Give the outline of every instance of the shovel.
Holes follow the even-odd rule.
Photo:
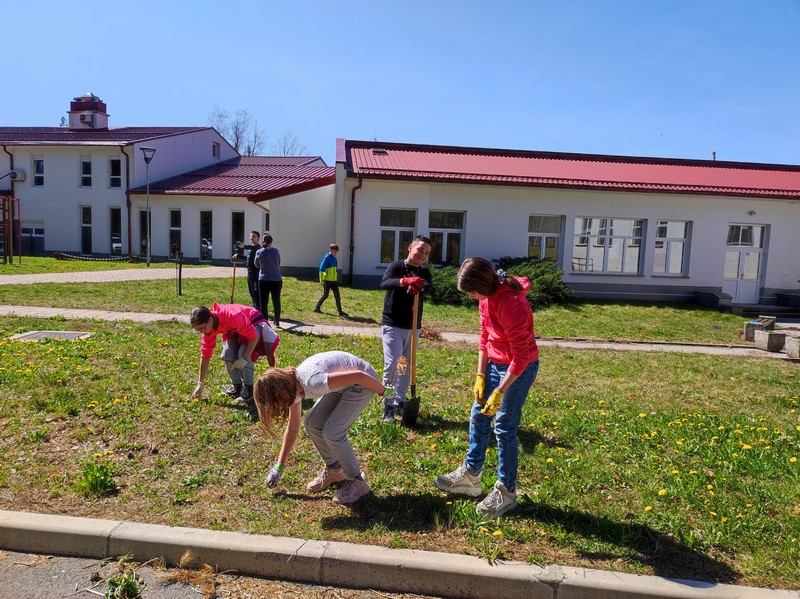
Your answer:
[[[405,401],[402,419],[403,426],[410,428],[416,427],[419,414],[420,398],[416,392],[416,360],[418,320],[419,294],[415,294],[413,303],[412,318],[413,322],[411,342],[410,363],[410,389],[411,397]]]

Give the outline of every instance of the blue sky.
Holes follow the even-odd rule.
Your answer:
[[[272,1],[141,0],[122,3],[90,0],[73,3],[45,0],[32,4],[17,2],[3,8],[5,91],[0,96],[0,126],[57,126],[73,97],[91,91],[107,102],[111,126],[206,126],[212,107],[249,110],[272,141],[286,129],[293,131],[309,152],[334,164],[336,138],[547,151],[710,159],[768,163],[800,164],[800,0],[522,0],[490,3],[470,0]]]

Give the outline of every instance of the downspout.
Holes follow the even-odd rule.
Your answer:
[[[349,258],[348,285],[352,287],[353,277],[354,244],[355,196],[357,190],[361,189],[363,181],[361,173],[359,174],[358,183],[351,191],[350,212],[350,233]]]
[[[10,179],[11,187],[11,198],[12,202],[10,205],[12,208],[10,216],[11,220],[9,224],[11,233],[9,237],[11,253],[10,254],[13,263],[13,245],[14,239],[13,216],[13,202],[16,198],[15,191],[15,181]],[[19,212],[19,203],[17,202],[18,237],[17,238],[18,242],[17,246],[17,256],[21,259],[22,248],[21,237],[22,239],[21,226],[21,218]],[[3,143],[3,149],[5,153],[9,155],[9,171],[14,170],[14,155],[7,149],[7,145]]]
[[[126,160],[126,191],[127,225],[128,249],[128,258],[131,259],[132,255],[132,237],[131,214],[130,185],[130,158],[125,151],[125,146],[120,145],[120,149]]]

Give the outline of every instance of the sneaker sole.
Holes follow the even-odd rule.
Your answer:
[[[518,502],[514,501],[513,503],[509,504],[496,512],[492,512],[488,510],[481,510],[481,504],[476,505],[476,512],[481,515],[493,517],[499,517],[512,510],[518,506]]]
[[[370,489],[369,491],[351,501],[345,502],[341,501],[338,497],[334,497],[332,500],[333,503],[340,505],[350,505],[356,502],[372,493]]]
[[[313,488],[311,485],[307,485],[306,488],[310,493],[320,493],[328,489],[334,484],[345,482],[346,478],[341,479],[328,482],[325,486],[317,489]]]
[[[440,483],[439,479],[435,479],[435,484],[440,490],[449,494],[456,495],[463,495],[471,497],[475,497],[479,496],[482,492],[482,488],[472,489],[454,490],[445,486],[444,487],[445,483]]]

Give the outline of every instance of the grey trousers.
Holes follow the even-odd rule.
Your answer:
[[[342,467],[348,479],[355,479],[361,472],[359,463],[352,446],[347,436],[348,431],[368,404],[375,393],[361,386],[353,386],[328,393],[317,400],[306,416],[304,425],[308,434],[328,468]],[[372,375],[376,376],[373,370]]]

